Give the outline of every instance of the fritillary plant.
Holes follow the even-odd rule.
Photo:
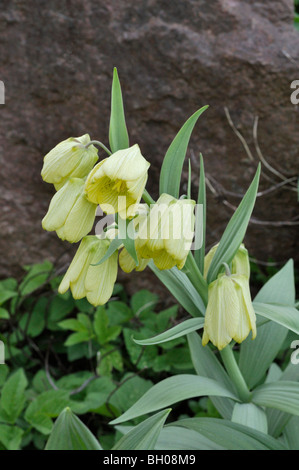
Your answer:
[[[44,158],[42,179],[54,185],[56,192],[42,223],[44,230],[56,231],[58,237],[71,243],[81,242],[58,289],[61,294],[70,289],[75,299],[86,298],[94,306],[103,305],[111,298],[119,267],[127,273],[151,269],[189,315],[189,319],[154,337],[131,340],[148,348],[186,335],[194,368],[194,374],[180,374],[169,377],[156,384],[122,415],[111,421],[111,426],[118,425],[123,435],[113,449],[285,449],[290,447],[290,437],[299,422],[299,367],[291,363],[283,371],[273,361],[290,332],[299,334],[299,313],[295,306],[294,274],[292,259],[264,285],[252,302],[250,290],[250,263],[244,239],[255,203],[261,170],[260,165],[245,195],[230,220],[219,242],[206,254],[206,200],[204,162],[201,153],[199,161],[200,173],[196,201],[191,198],[191,167],[190,163],[187,195],[180,192],[182,170],[191,134],[198,119],[208,107],[204,106],[189,118],[172,141],[164,157],[160,173],[159,196],[156,202],[146,188],[151,157],[144,156],[138,143],[129,144],[120,82],[115,68],[113,75],[108,149],[100,140],[91,140],[88,134],[78,137],[71,137],[57,145]],[[100,443],[70,409],[66,408],[58,418],[47,444],[47,449],[101,449]],[[222,418],[191,417],[165,424],[173,403],[202,396],[209,396]],[[92,232],[98,209],[107,222],[101,233]],[[143,416],[144,420],[135,426],[134,420]]]

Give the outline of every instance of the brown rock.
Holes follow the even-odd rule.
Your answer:
[[[122,84],[131,143],[138,142],[145,156],[152,164],[148,190],[157,196],[159,170],[164,153],[181,125],[196,109],[206,104],[211,105],[197,124],[189,147],[197,157],[200,151],[204,155],[207,173],[211,175],[229,191],[243,193],[253,177],[258,160],[252,135],[254,117],[259,116],[259,144],[267,162],[290,177],[298,174],[298,107],[290,103],[290,83],[298,78],[299,32],[293,29],[293,0],[254,1],[220,0],[209,2],[204,0],[172,1],[160,0],[126,1],[80,0],[43,2],[42,9],[36,0],[3,1],[0,16],[0,78],[6,86],[6,104],[0,106],[1,118],[0,161],[1,165],[0,220],[0,276],[19,274],[22,265],[59,257],[69,245],[60,241],[55,234],[43,232],[41,222],[54,190],[40,179],[43,156],[61,140],[88,132],[93,137],[108,143],[110,89],[113,66],[117,66]],[[253,256],[265,261],[270,257],[282,262],[292,256],[298,258],[298,225],[276,224],[298,217],[297,193],[282,188],[257,199],[254,217],[277,225],[250,224],[246,242]],[[209,192],[208,245],[218,240],[232,212]],[[223,107],[228,108],[235,124],[243,134],[254,156],[253,163],[247,158],[243,147],[229,125]],[[261,183],[262,190],[274,185],[265,178],[272,175],[264,167]],[[236,205],[240,199],[224,195],[231,204]],[[273,182],[280,182],[279,178],[272,174]]]

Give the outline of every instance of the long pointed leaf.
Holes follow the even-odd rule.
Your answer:
[[[188,343],[191,357],[196,373],[200,376],[211,378],[215,380],[226,387],[234,393],[236,393],[235,388],[230,378],[218,360],[216,356],[212,351],[209,346],[202,346],[202,342],[200,336],[195,332],[188,334]],[[216,408],[223,417],[227,419],[231,419],[234,406],[234,401],[228,398],[211,396],[211,400]]]
[[[76,415],[75,416],[69,408],[65,408],[60,414],[55,423],[48,441],[44,450],[102,450],[102,448],[95,437]]]
[[[226,420],[211,418],[191,418],[189,419],[183,419],[173,423],[176,426],[180,426],[195,430],[228,450],[287,450],[284,444],[263,433],[255,430],[249,427]]]
[[[271,321],[258,328],[257,337],[253,342],[250,337],[241,344],[239,364],[241,371],[247,383],[250,388],[254,387],[263,377],[282,346],[288,332],[286,328],[272,322]],[[295,297],[294,276],[293,261],[289,260],[285,266],[266,283],[255,297],[254,302],[269,303],[278,303],[288,305],[294,305]]]
[[[122,95],[121,88],[118,76],[117,70],[115,67],[113,73],[113,78],[111,96],[111,111],[109,133],[109,141],[111,149],[113,153],[119,150],[124,149],[129,147],[129,141],[125,118]]]
[[[135,343],[142,345],[149,345],[160,344],[169,341],[173,340],[186,335],[201,328],[203,328],[204,324],[204,318],[193,318],[189,319],[162,333],[153,337],[144,340],[140,340],[134,339]]]
[[[194,127],[199,117],[209,106],[204,106],[193,114],[185,123],[180,130],[172,142],[165,155],[162,166],[160,176],[160,194],[167,193],[177,198],[179,197],[180,184],[183,165],[189,141]]]
[[[203,435],[191,429],[184,428],[178,426],[168,425],[163,428],[157,441],[155,448],[155,450],[213,450],[225,450],[223,447],[217,444]]]
[[[222,262],[229,264],[232,260],[244,238],[247,228],[254,206],[259,183],[260,169],[260,163],[259,165],[256,174],[250,186],[238,207],[229,222],[222,236],[210,266],[207,277],[208,283],[212,282],[217,276],[222,266]]]
[[[285,327],[299,335],[299,312],[296,308],[289,306],[274,304],[263,303],[257,302],[253,302],[253,306],[256,314],[260,315],[268,319]]]
[[[241,403],[243,404],[236,403],[234,407],[232,418],[232,422],[238,423],[264,433],[267,434],[268,429],[267,418],[265,411],[261,408],[257,406],[252,403]]]
[[[228,389],[214,380],[203,377],[199,377],[194,375],[185,374],[181,375],[173,376],[162,381],[151,388],[130,408],[122,415],[109,424],[117,424],[169,406],[177,402],[194,397],[205,396],[224,396],[229,397],[238,401],[238,398]]]
[[[252,401],[256,404],[261,406],[265,406],[270,408],[274,408],[294,415],[299,416],[299,383],[290,381],[279,381],[272,383],[264,384],[260,386],[253,391]]]
[[[196,232],[200,231],[202,236],[201,242],[201,247],[197,250],[194,251],[194,257],[199,268],[202,274],[204,271],[205,243],[206,231],[206,191],[205,178],[204,163],[203,158],[201,153],[200,156],[200,171],[199,186],[197,204],[202,206],[202,215],[201,220],[197,219],[197,223],[202,221],[202,227],[195,226]],[[199,207],[196,208],[199,210]]]
[[[123,436],[116,444],[113,448],[113,450],[153,450],[155,447],[158,438],[165,422],[171,410],[172,409],[166,409],[152,416],[136,426]]]
[[[196,317],[200,316],[205,314],[205,306],[200,296],[195,288],[191,282],[188,278],[186,274],[179,270],[175,267],[169,270],[162,271],[157,268],[151,260],[149,266],[150,268],[182,306],[191,316]]]

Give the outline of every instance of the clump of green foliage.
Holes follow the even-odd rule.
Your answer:
[[[0,449],[43,449],[53,426],[53,421],[65,407],[69,407],[99,436],[103,445],[111,448],[117,435],[108,423],[111,419],[120,415],[151,387],[153,383],[175,373],[193,370],[186,339],[181,338],[165,343],[148,347],[138,345],[131,339],[153,336],[175,325],[183,316],[177,304],[162,310],[158,296],[146,290],[141,290],[129,298],[122,286],[116,283],[112,299],[106,305],[95,308],[84,299],[75,301],[69,292],[61,295],[56,292],[62,277],[56,275],[52,264],[47,261],[26,268],[26,274],[20,283],[14,277],[0,281],[0,339],[5,345],[5,364],[0,364]],[[207,400],[202,400],[200,404],[193,401],[191,407],[201,413],[207,413]],[[135,419],[134,425],[141,420]]]

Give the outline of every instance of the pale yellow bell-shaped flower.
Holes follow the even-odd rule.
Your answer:
[[[87,200],[84,190],[85,180],[78,178],[70,178],[60,190],[58,190],[51,200],[48,211],[42,221],[42,227],[48,231],[56,231],[59,238],[66,240],[72,243],[76,243],[91,231],[95,218],[97,206]]]
[[[250,274],[250,264],[249,259],[248,252],[244,245],[245,244],[241,244],[233,259],[231,263],[231,273],[236,274],[245,275],[249,280]],[[208,271],[211,264],[212,260],[219,245],[219,243],[211,248],[205,257],[204,262],[204,278],[207,278]]]
[[[202,342],[204,346],[210,341],[220,350],[227,346],[233,338],[238,344],[245,340],[252,329],[252,339],[256,338],[256,318],[251,299],[248,280],[246,276],[242,275],[233,275],[229,276],[222,274],[208,286],[208,303],[206,311],[203,337]]]
[[[86,191],[88,199],[92,202],[100,205],[103,211],[109,214],[119,213],[121,217],[126,218],[134,215],[142,196],[147,181],[149,164],[142,155],[140,151],[139,146],[136,144],[129,148],[117,151],[107,158],[97,164],[88,176],[86,183]]]
[[[126,249],[127,248],[123,248],[120,253],[119,256],[119,264],[121,268],[124,272],[129,273],[133,271],[134,269],[138,272],[140,272],[144,270],[147,266],[149,262],[149,259],[145,259],[141,258],[139,253],[136,249],[139,264],[137,266],[134,260]]]
[[[45,156],[41,175],[44,181],[55,184],[56,190],[60,189],[70,177],[86,178],[98,159],[98,151],[96,147],[90,144],[86,149],[85,147],[90,141],[89,134],[82,135],[84,136],[74,138],[72,137],[61,142],[57,145]]]
[[[245,248],[244,244],[241,244],[231,263],[231,272],[232,274],[236,274],[243,275],[249,279],[250,277],[250,263],[247,249]]]
[[[77,251],[58,289],[59,293],[63,294],[70,288],[73,296],[76,300],[85,297],[93,306],[103,305],[108,301],[112,294],[117,275],[118,264],[117,263],[118,253],[116,252],[100,265],[94,266],[106,253],[110,244],[110,240],[101,239],[95,236],[87,236],[83,238]]]
[[[255,339],[257,333],[256,326],[256,317],[254,309],[252,303],[249,285],[248,278],[244,275],[236,275],[231,276],[232,279],[236,286],[236,290],[239,300],[240,316],[238,325],[237,330],[233,338],[236,342],[240,343],[245,340],[251,330],[252,332],[252,339]]]
[[[136,242],[136,249],[142,258],[148,259],[152,258],[156,266],[161,270],[170,269],[176,265],[180,270],[184,265],[187,257],[190,250],[194,233],[194,221],[195,223],[194,211],[195,201],[187,199],[177,199],[167,194],[162,194],[156,203],[151,208],[147,219],[140,228]]]

